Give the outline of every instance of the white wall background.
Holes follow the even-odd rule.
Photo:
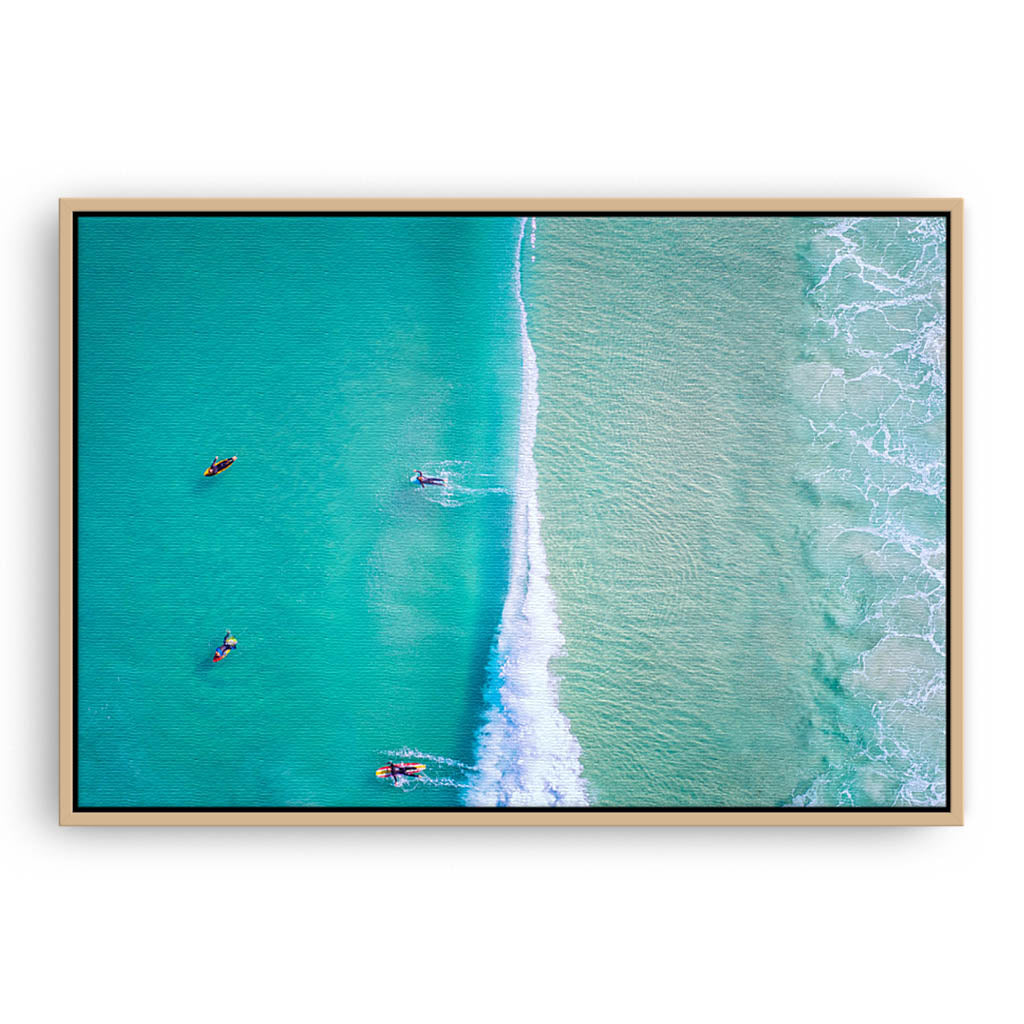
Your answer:
[[[446,3],[111,3],[7,5],[0,62],[2,401],[4,452],[0,854],[3,858],[1,1003],[13,1021],[539,1020],[985,1020],[1009,1018],[1020,951],[1021,515],[1021,15],[1014,5],[885,2],[767,4]],[[504,195],[963,195],[967,201],[967,827],[957,830],[60,830],[57,826],[57,197],[63,195]]]

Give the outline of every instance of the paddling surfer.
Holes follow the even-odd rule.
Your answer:
[[[445,486],[446,481],[442,478],[438,477],[432,477],[424,476],[421,470],[417,470],[415,478],[421,487],[422,488],[428,485]]]

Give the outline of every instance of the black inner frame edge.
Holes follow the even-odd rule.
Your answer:
[[[158,812],[221,813],[313,813],[352,812],[389,813],[507,813],[526,812],[583,814],[608,812],[705,813],[908,813],[948,813],[951,809],[951,704],[949,694],[951,659],[951,623],[949,595],[949,568],[951,561],[950,470],[951,432],[949,387],[950,383],[951,248],[950,241],[951,213],[947,211],[712,211],[545,211],[540,215],[577,218],[646,217],[892,217],[942,216],[946,225],[946,349],[946,539],[947,561],[946,664],[946,801],[944,807],[708,807],[698,806],[511,808],[437,807],[321,806],[82,806],[79,802],[78,752],[79,748],[78,629],[78,218],[83,217],[234,217],[446,217],[457,216],[488,217],[530,216],[510,211],[113,211],[74,211],[72,215],[72,293],[73,435],[72,444],[73,630],[72,645],[73,737],[72,774],[73,812],[134,813]]]

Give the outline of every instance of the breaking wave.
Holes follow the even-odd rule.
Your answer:
[[[556,610],[556,596],[549,583],[537,491],[537,469],[533,454],[539,404],[537,361],[527,330],[527,316],[522,294],[521,261],[527,219],[521,219],[514,266],[514,286],[518,305],[522,367],[522,387],[510,557],[509,586],[487,673],[484,721],[477,734],[477,766],[465,799],[471,806],[586,806],[587,792],[580,762],[580,747],[565,716],[559,709],[559,680],[550,667],[551,661],[562,653],[564,645]]]

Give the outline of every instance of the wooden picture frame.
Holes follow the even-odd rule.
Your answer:
[[[772,199],[183,199],[72,198],[60,200],[60,823],[71,825],[842,825],[961,825],[964,819],[963,743],[963,199],[860,198]],[[946,217],[946,354],[947,501],[946,805],[926,807],[616,807],[469,807],[396,810],[387,808],[251,807],[230,808],[92,807],[77,800],[77,515],[78,404],[77,399],[77,218],[96,215],[337,214],[471,214],[517,216],[636,216],[655,215],[836,217],[877,215]]]

